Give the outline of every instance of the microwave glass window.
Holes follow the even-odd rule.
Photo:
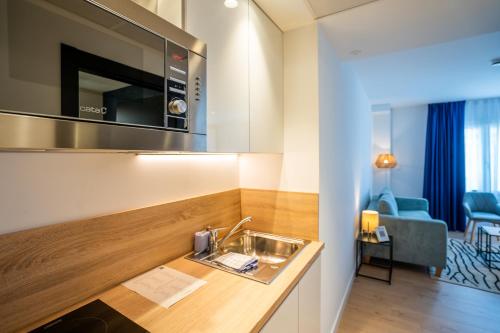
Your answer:
[[[163,114],[164,104],[164,94],[162,90],[156,90],[143,87],[80,71],[78,74],[79,83],[78,98],[78,117],[83,119],[114,122],[126,124],[161,127],[165,127]]]

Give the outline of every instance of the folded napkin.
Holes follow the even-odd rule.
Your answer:
[[[222,255],[213,261],[217,263],[242,273],[242,272],[246,272],[255,268],[258,266],[258,258],[256,257],[242,254],[229,252],[229,253]]]

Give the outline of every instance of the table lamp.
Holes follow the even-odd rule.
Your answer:
[[[377,211],[369,210],[365,210],[363,211],[362,212],[362,231],[363,235],[367,234],[369,239],[375,230],[379,225],[379,214]]]

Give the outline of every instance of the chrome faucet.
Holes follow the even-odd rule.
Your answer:
[[[209,233],[209,238],[208,249],[209,253],[213,253],[217,251],[218,249],[218,241],[219,243],[218,237],[219,231],[227,229],[227,227],[223,227],[215,229],[208,225],[207,230]]]
[[[227,228],[221,228],[213,229],[209,228],[208,231],[210,232],[209,243],[209,252],[212,253],[218,250],[219,247],[222,247],[227,240],[229,238],[244,224],[252,221],[252,217],[248,216],[243,219],[237,224],[220,240],[216,239],[218,238],[218,233],[221,229],[222,230]]]
[[[252,217],[250,216],[247,217],[243,219],[230,230],[219,242],[218,246],[220,246],[222,247],[226,240],[230,237],[244,224],[252,221]]]

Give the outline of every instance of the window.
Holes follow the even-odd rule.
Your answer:
[[[498,197],[500,194],[500,98],[467,101],[465,107],[465,145],[466,167],[466,190],[471,191],[476,190],[481,191],[494,192]]]

